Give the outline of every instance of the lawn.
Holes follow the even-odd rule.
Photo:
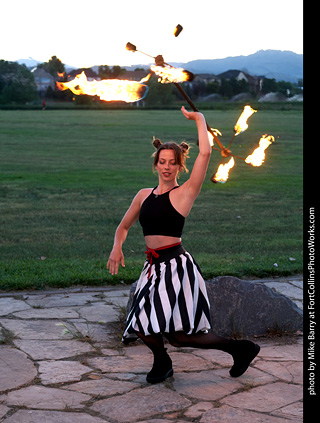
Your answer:
[[[145,244],[139,224],[134,225],[124,246],[126,268],[113,278],[106,272],[106,262],[113,243],[114,231],[137,191],[143,187],[157,186],[157,178],[152,172],[152,137],[156,136],[163,140],[186,141],[193,144],[188,162],[190,170],[197,153],[195,123],[186,120],[178,110],[0,110],[0,196],[1,208],[0,251],[0,289],[40,289],[46,287],[63,287],[75,284],[98,285],[134,281],[138,276],[144,261]],[[273,134],[275,143],[269,147],[264,165],[255,169],[238,159],[227,184],[213,184],[210,180],[220,161],[220,153],[214,149],[205,183],[185,226],[183,244],[195,257],[207,279],[223,274],[249,278],[302,273],[302,110],[260,110],[249,119],[249,129],[237,137],[232,146],[233,153],[245,157],[255,148],[262,133]],[[236,108],[229,110],[206,110],[205,115],[209,124],[222,132],[221,140],[226,145],[232,136],[233,126],[243,108]],[[186,180],[185,175],[180,177],[180,184]]]

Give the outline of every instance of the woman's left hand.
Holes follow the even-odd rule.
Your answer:
[[[181,110],[184,115],[188,120],[192,120],[196,121],[196,120],[204,118],[204,116],[199,112],[193,112],[195,111],[190,112],[186,110],[184,106],[183,107],[182,105]]]

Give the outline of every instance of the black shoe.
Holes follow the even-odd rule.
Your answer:
[[[171,358],[170,358],[165,349],[164,349],[159,352],[154,353],[154,362],[151,371],[147,374],[146,381],[152,384],[163,382],[162,381],[173,375],[172,362]]]
[[[233,357],[234,361],[234,365],[232,367],[229,372],[230,376],[234,377],[238,377],[242,375],[248,368],[250,364],[253,360],[258,354],[260,350],[260,346],[259,345],[247,340],[242,340],[238,341],[232,341],[230,353]]]

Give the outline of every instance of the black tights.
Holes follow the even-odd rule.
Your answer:
[[[229,352],[230,339],[225,338],[217,335],[210,331],[206,333],[200,332],[193,334],[189,335],[183,332],[176,332],[173,334],[164,334],[170,344],[176,347],[188,347],[206,349],[215,349],[224,351]],[[138,332],[136,333],[148,347],[154,353],[164,348],[164,343],[162,334],[150,335],[146,336]]]

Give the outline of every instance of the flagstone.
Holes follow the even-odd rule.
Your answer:
[[[303,421],[303,401],[292,404],[289,404],[289,405],[277,410],[273,411],[273,413],[272,414],[277,416],[286,418],[291,419],[297,422]]]
[[[91,380],[80,382],[66,386],[65,388],[69,390],[90,394],[100,396],[108,396],[125,393],[134,389],[141,386],[140,383],[138,383],[127,381],[116,380],[105,377],[100,378],[102,379],[95,380]]]
[[[223,405],[222,407],[214,408],[204,413],[201,418],[200,423],[211,423],[215,422],[232,423],[238,422],[263,423],[287,423],[292,422],[285,419],[281,418],[264,414],[258,413],[244,409],[230,407]]]
[[[199,399],[213,401],[223,397],[237,390],[242,387],[241,383],[234,379],[230,380],[219,376],[215,371],[210,370],[194,373],[179,373],[174,375],[173,385],[174,389],[180,394]]]
[[[146,357],[142,356],[129,357],[125,356],[115,356],[99,357],[88,360],[88,364],[92,367],[100,370],[104,373],[114,373],[112,372],[121,373],[130,373],[134,372],[135,374],[140,373],[147,373],[151,369],[153,362],[152,356],[150,355]]]
[[[0,404],[0,419],[7,414],[7,412],[11,409],[6,406],[2,404]]]
[[[93,342],[114,342],[114,337],[112,331],[112,329],[105,324],[93,323],[83,323],[74,321],[70,327],[72,331],[75,330],[79,332],[76,336],[82,335],[82,337],[86,337]],[[68,322],[67,325],[68,327]]]
[[[184,415],[189,418],[197,418],[203,414],[205,412],[212,409],[214,407],[212,403],[211,402],[207,402],[204,401],[200,402],[199,402],[193,405],[185,411]]]
[[[109,423],[105,420],[100,419],[102,418],[92,416],[88,414],[82,413],[56,411],[34,410],[19,410],[10,417],[4,420],[4,423],[76,423]]]
[[[241,392],[225,398],[221,400],[221,402],[234,407],[245,406],[246,409],[253,410],[260,412],[270,412],[295,402],[301,400],[303,396],[303,390],[301,385],[296,385],[280,382],[269,384],[253,388],[249,391]]]
[[[169,354],[173,363],[173,368],[175,372],[180,372],[188,370],[189,371],[199,371],[213,368],[213,365],[209,362],[200,357],[198,357],[195,355],[187,353],[173,352]]]
[[[58,383],[75,381],[79,381],[83,375],[92,371],[92,369],[76,361],[59,361],[52,360],[48,361],[39,361],[39,370],[40,376],[42,383],[46,385]]]
[[[201,357],[207,360],[210,360],[215,366],[230,367],[230,369],[233,364],[233,359],[231,355],[225,352],[217,350],[196,349],[193,352],[194,355]]]
[[[96,302],[97,298],[95,297],[96,293],[68,293],[64,294],[56,294],[48,295],[42,298],[29,298],[25,301],[32,306],[45,307],[43,308],[61,307],[80,306],[85,305],[91,302]]]
[[[258,357],[265,360],[288,361],[303,361],[303,348],[301,344],[298,343],[293,345],[281,345],[266,347],[261,350]]]
[[[40,409],[49,409],[62,410],[67,407],[71,409],[77,409],[84,406],[85,402],[91,399],[89,395],[72,391],[68,391],[63,389],[50,388],[37,385],[31,386],[14,391],[12,391],[5,395],[0,396],[0,400],[9,406],[15,405],[16,406]]]
[[[43,339],[47,340],[60,339],[68,339],[72,338],[72,334],[65,334],[65,328],[61,327],[61,322],[52,320],[48,321],[40,320],[29,320],[25,321],[16,319],[2,319],[0,322],[4,327],[12,332],[17,337],[21,339]]]
[[[238,382],[245,386],[251,386],[251,387],[260,385],[277,381],[280,377],[277,377],[255,368],[255,367],[250,366],[246,372],[239,378],[236,378]],[[224,378],[227,378],[233,381],[236,380],[230,376],[228,369],[215,369],[215,374]]]
[[[31,308],[30,306],[23,301],[14,299],[15,298],[9,297],[3,297],[5,298],[0,298],[0,316],[5,316],[18,311],[23,310],[27,310]]]
[[[96,350],[88,343],[84,342],[80,342],[77,340],[70,339],[61,341],[59,340],[13,340],[14,344],[21,350],[27,353],[31,358],[35,360],[52,359],[57,359],[66,358],[80,355],[86,353],[90,352],[94,352]]]
[[[66,319],[79,318],[79,314],[75,310],[55,307],[56,308],[31,308],[27,310],[23,311],[15,312],[13,316],[24,319]]]
[[[189,423],[189,419],[188,421],[184,420],[175,420],[177,419],[172,420],[170,417],[170,419],[166,419],[166,418],[164,419],[151,419],[140,421],[138,422],[141,423]]]
[[[303,367],[302,362],[293,362],[281,361],[279,362],[267,361],[262,360],[255,364],[255,367],[262,370],[262,371],[274,376],[280,379],[285,380],[289,382],[296,383],[303,383]]]
[[[160,413],[172,412],[182,410],[190,406],[191,402],[187,399],[182,397],[176,392],[167,388],[162,384],[141,389],[137,389],[126,394],[98,401],[91,408],[106,417],[121,423],[127,423],[132,421],[150,418]]]
[[[1,380],[0,391],[4,391],[16,388],[32,381],[37,375],[37,370],[31,360],[27,357],[25,353],[13,348],[5,346],[0,346],[0,376]]]
[[[119,312],[115,306],[98,303],[100,304],[95,303],[90,306],[82,307],[78,309],[80,316],[91,322],[97,322],[101,321],[106,323],[109,322],[113,322],[117,320]]]

